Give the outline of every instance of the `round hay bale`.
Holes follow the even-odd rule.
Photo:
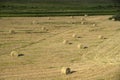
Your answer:
[[[113,19],[110,20],[115,21],[114,17]]]
[[[48,20],[51,20],[50,16],[49,18],[48,16]]]
[[[89,47],[82,45],[84,44],[78,44],[77,47],[79,49],[85,49]]]
[[[78,44],[77,47],[79,49],[83,49],[85,47],[81,44]]]
[[[16,33],[15,30],[9,30],[10,35],[11,34],[15,34]]]
[[[12,51],[10,54],[11,56],[15,56],[18,57],[19,55],[20,54],[16,51]]]
[[[42,26],[42,31],[47,32],[49,30],[47,28],[43,27]]]
[[[68,44],[70,42],[67,40],[63,40],[63,44]]]
[[[99,35],[98,37],[99,39],[103,39],[105,38],[101,35]]]
[[[77,37],[77,34],[73,34],[72,37],[75,38]]]
[[[72,20],[74,17],[75,16],[71,16]]]
[[[89,15],[85,14],[83,15],[86,17]]]
[[[62,75],[63,74],[67,74],[66,75],[71,73],[71,69],[67,67],[63,67],[61,70]]]
[[[82,25],[86,23],[82,21],[81,23]]]
[[[93,27],[97,26],[95,25],[97,24],[92,24]]]
[[[32,24],[35,24],[37,22],[34,20],[33,19]]]
[[[43,27],[40,29],[44,30],[47,28]]]
[[[82,18],[81,17],[81,21],[84,21],[86,19]]]

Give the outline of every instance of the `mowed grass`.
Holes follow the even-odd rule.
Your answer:
[[[94,51],[94,49],[108,40],[112,38],[115,34],[120,33],[116,30],[119,30],[119,22],[111,21],[107,19],[111,16],[86,16],[88,17],[80,16],[72,16],[74,17],[69,16],[70,17],[66,16],[62,17],[2,17],[0,20],[1,25],[0,26],[0,79],[13,80],[64,80],[68,79],[69,80],[80,80],[78,79],[85,80],[118,80],[120,79],[119,74],[120,76],[119,68],[120,70],[119,61],[115,61],[111,63],[108,62],[110,61],[102,61],[101,57],[97,56],[99,60],[93,60],[94,56],[98,55],[96,54],[98,53],[92,53],[88,54],[90,50],[91,51]],[[68,75],[64,75],[60,73],[60,71],[62,67],[70,67],[73,72],[72,74]],[[10,56],[11,51],[17,51],[22,54],[24,54],[24,56],[16,57]],[[77,48],[78,44],[82,44],[83,45],[87,47],[83,49]],[[85,24],[81,24],[81,18],[85,18]],[[106,39],[99,39],[98,37],[99,35],[103,35]],[[9,33],[9,30],[13,30],[16,32],[12,34],[10,33]],[[69,40],[67,44],[63,44],[64,39],[65,40]],[[49,31],[42,31],[44,26]],[[80,37],[74,37],[71,35],[76,34]],[[93,22],[97,24],[97,26],[92,26]],[[116,55],[113,56],[116,57]]]

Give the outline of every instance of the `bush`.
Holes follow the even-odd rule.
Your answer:
[[[120,12],[119,14],[113,15],[113,16],[109,18],[109,20],[113,20],[114,19],[116,21],[120,21]]]

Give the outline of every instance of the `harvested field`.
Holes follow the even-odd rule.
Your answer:
[[[111,16],[91,16],[87,17],[81,16],[72,16],[72,18],[68,16],[58,17],[50,17],[50,19],[47,17],[4,17],[0,18],[0,72],[0,80],[120,80],[120,43],[120,31],[119,33],[120,22],[116,21],[109,20],[107,19]],[[66,75],[62,74],[61,73],[61,68],[63,67],[68,67],[72,70],[71,74]],[[11,57],[10,55],[11,51],[20,51],[20,53],[24,54],[24,56],[16,57]],[[82,49],[78,49],[77,46],[79,43],[83,44],[89,48]],[[81,18],[85,18],[85,22],[86,22],[83,26],[81,23]],[[99,39],[98,36],[101,35],[105,36],[105,39]],[[65,40],[69,40],[69,44],[63,44],[64,39]],[[16,34],[11,34],[7,31],[14,30]],[[97,24],[97,28],[96,26],[90,26],[94,23]],[[74,32],[77,36],[81,36],[79,37],[74,38]],[[45,27],[48,31],[43,31]]]

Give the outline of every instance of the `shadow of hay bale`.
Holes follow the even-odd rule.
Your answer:
[[[25,55],[23,54],[18,54],[18,57],[23,56]]]

